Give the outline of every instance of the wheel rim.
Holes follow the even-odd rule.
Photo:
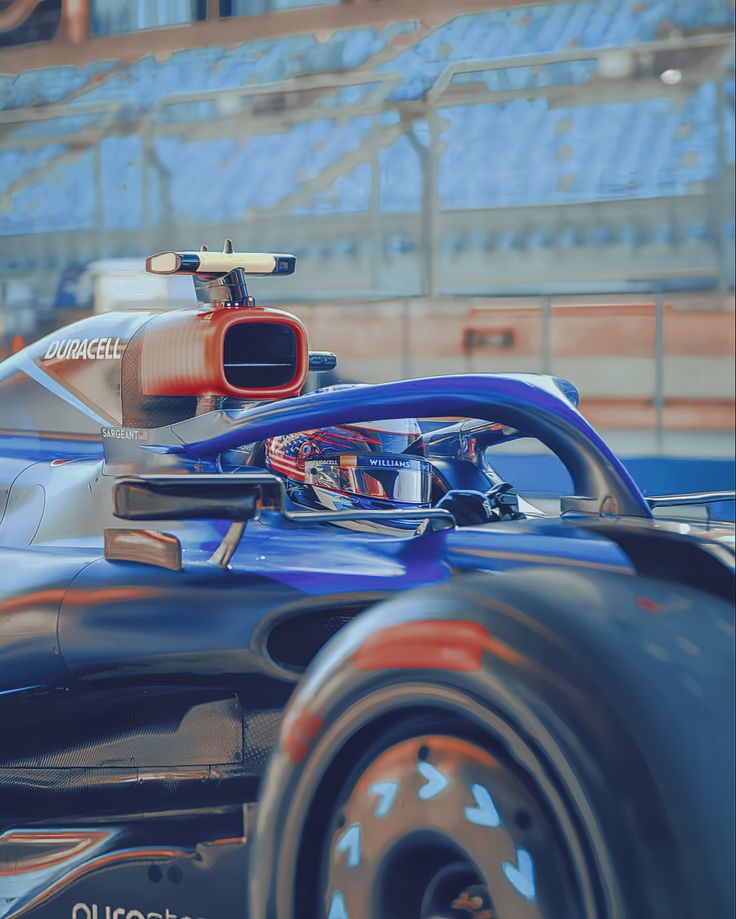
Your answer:
[[[327,815],[318,915],[330,919],[573,919],[583,914],[567,845],[539,794],[515,764],[490,754],[476,741],[445,734],[424,734],[403,739],[365,758],[345,784]]]

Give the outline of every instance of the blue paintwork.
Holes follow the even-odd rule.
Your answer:
[[[9,663],[1,668],[0,691],[8,691],[20,681],[52,685],[77,675],[89,679],[124,673],[128,677],[159,671],[172,681],[185,680],[188,674],[271,673],[256,640],[263,622],[300,598],[310,601],[378,597],[450,579],[454,572],[484,569],[499,572],[538,563],[631,573],[633,567],[625,552],[611,540],[560,518],[532,518],[436,532],[408,539],[403,532],[295,524],[270,511],[248,525],[227,572],[208,562],[227,529],[227,521],[168,521],[161,528],[176,535],[182,544],[184,568],[180,573],[137,563],[109,561],[102,557],[103,528],[122,525],[111,513],[111,488],[121,464],[146,467],[151,457],[176,456],[179,471],[216,471],[220,452],[273,435],[332,424],[339,420],[362,421],[382,417],[458,415],[497,421],[535,434],[559,452],[583,494],[610,490],[621,509],[646,520],[650,510],[625,468],[575,408],[554,378],[513,374],[433,378],[314,394],[248,409],[215,412],[148,432],[146,441],[104,440],[105,460],[74,443],[68,452],[54,437],[34,459],[23,446],[26,436],[0,438],[0,480],[13,485],[0,526],[0,604],[47,589],[61,594],[47,615],[58,637],[58,648],[42,630],[33,639],[43,642],[43,654],[21,655],[6,643],[0,652]]]
[[[243,410],[217,411],[141,431],[119,427],[126,414],[122,368],[104,360],[83,368],[96,387],[89,399],[112,408],[106,420],[75,389],[78,366],[57,368],[52,379],[44,362],[47,339],[0,365],[0,716],[5,727],[0,753],[0,834],[33,813],[60,813],[71,827],[79,813],[134,813],[203,807],[195,829],[184,829],[185,815],[155,831],[174,853],[208,836],[219,807],[255,800],[267,752],[276,736],[263,729],[264,720],[279,716],[301,672],[272,656],[267,640],[281,624],[301,621],[316,632],[317,615],[338,610],[352,615],[396,593],[449,580],[470,570],[494,573],[539,564],[632,574],[636,564],[612,537],[589,526],[601,512],[614,527],[626,516],[645,532],[653,527],[650,510],[628,471],[576,409],[571,387],[550,377],[513,374],[442,377],[319,393]],[[129,526],[111,514],[115,476],[147,472],[218,473],[223,452],[273,436],[340,423],[395,418],[469,417],[500,424],[543,440],[566,465],[577,494],[592,498],[593,513],[567,518],[537,516],[413,535],[408,530],[295,523],[270,510],[249,523],[226,571],[209,561],[230,526],[222,520],[146,522],[146,527],[174,534],[182,544],[182,571],[104,558],[103,530]],[[115,336],[130,342],[146,316],[98,317],[58,334],[64,337]],[[492,827],[498,815],[484,788],[475,785],[464,814],[471,823]],[[533,869],[519,849],[515,864],[505,863],[506,876],[523,897],[534,898]],[[371,786],[377,818],[390,815],[399,785],[387,782]],[[421,762],[423,800],[442,793],[449,779]],[[187,724],[209,705],[218,721],[199,734],[187,734]],[[443,476],[457,463],[470,465],[452,445],[441,455]],[[360,862],[359,836],[342,836],[351,868]],[[144,738],[148,765],[133,764],[127,748]],[[141,821],[121,819],[141,847],[149,842]],[[335,890],[328,912],[332,919],[348,916],[344,898]],[[17,904],[35,897],[31,876],[19,889]],[[77,425],[67,436],[58,430],[64,417]],[[257,756],[251,748],[250,716],[261,718],[253,732]],[[192,744],[201,765],[187,772]],[[239,862],[223,887],[244,873]],[[133,844],[129,841],[109,845],[123,853]],[[240,759],[228,752],[231,733]],[[488,440],[513,438],[508,429]],[[294,643],[313,639],[308,629]],[[151,886],[141,873],[142,890]]]

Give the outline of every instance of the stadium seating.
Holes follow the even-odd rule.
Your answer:
[[[38,180],[15,192],[12,209],[0,216],[0,225],[5,233],[16,234],[30,234],[41,228],[46,232],[54,232],[77,229],[90,229],[94,228],[95,204],[94,186],[88,179],[93,170],[94,151],[88,150],[81,153],[66,154],[55,160],[46,159],[42,169],[37,168]]]
[[[452,62],[509,59],[510,66],[455,76],[453,86],[463,89],[480,80],[493,91],[585,83],[597,66],[583,51],[653,41],[672,30],[729,26],[734,14],[725,0],[648,0],[639,3],[603,0],[544,5],[459,16],[434,27],[411,20],[380,28],[341,29],[327,35],[305,34],[145,56],[129,65],[107,59],[82,66],[39,69],[0,78],[0,112],[55,106],[48,119],[6,120],[0,158],[0,235],[43,233],[62,229],[122,231],[162,222],[180,225],[236,222],[260,215],[301,218],[367,214],[375,201],[384,221],[380,246],[394,264],[416,257],[418,232],[392,219],[421,213],[423,161],[431,127],[414,117],[403,123],[402,105],[422,99]],[[679,96],[591,105],[552,104],[542,95],[499,102],[450,103],[435,109],[438,194],[443,213],[488,211],[488,218],[459,231],[451,221],[438,233],[442,250],[454,253],[459,267],[483,254],[547,253],[551,260],[582,249],[608,253],[709,246],[719,233],[713,217],[699,208],[685,218],[653,214],[646,224],[629,212],[523,218],[493,217],[501,209],[577,206],[590,202],[638,202],[703,193],[720,173],[717,86],[708,82]],[[270,91],[296,89],[318,74],[325,89],[311,93],[312,116],[258,119]],[[581,58],[538,69],[512,65],[515,57],[573,49],[581,48]],[[724,120],[726,160],[734,165],[734,107]],[[133,26],[122,21],[95,24],[96,34],[112,34]],[[363,253],[364,233],[342,241],[343,252]],[[69,142],[73,136],[97,131],[101,138],[90,147]],[[226,123],[231,114],[233,129],[208,137],[203,127]],[[305,6],[307,0],[275,0],[274,10]],[[321,257],[338,254],[338,241],[323,240]],[[253,11],[252,4],[233,3],[233,16]],[[177,22],[188,3],[166,6]],[[728,80],[725,93],[733,101],[734,83]],[[90,180],[96,168],[100,186]]]
[[[228,52],[222,47],[187,49],[162,60],[149,56],[124,68],[116,68],[113,61],[96,62],[83,68],[61,67],[23,72],[13,80],[4,79],[2,108],[68,100],[79,106],[99,102],[137,102],[143,110],[165,97],[185,93],[270,83],[298,75],[361,67],[390,47],[396,36],[417,31],[416,22],[401,22],[382,29],[368,28],[336,31],[324,42],[311,35],[295,35],[275,40],[247,42]],[[652,0],[642,5],[605,0],[598,2],[565,3],[456,17],[377,65],[376,72],[399,73],[403,79],[394,92],[395,99],[416,99],[432,86],[443,69],[454,61],[480,60],[565,50],[573,46],[590,49],[653,40],[664,22],[683,29],[728,25],[732,18],[725,0],[709,0],[695,4],[687,0]],[[281,0],[283,6],[305,5],[296,0]],[[100,76],[114,69],[114,73],[102,82]],[[576,63],[582,75],[588,65]]]
[[[2,109],[9,109],[32,105],[51,104],[69,100],[71,96],[85,87],[92,85],[116,66],[115,61],[98,61],[81,68],[75,68],[70,66],[38,69],[21,72],[12,80],[4,79],[2,98]]]

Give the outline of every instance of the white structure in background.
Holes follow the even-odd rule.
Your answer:
[[[80,281],[80,285],[91,285],[93,313],[102,313],[120,309],[146,309],[192,307],[194,299],[191,277],[178,275],[163,276],[146,273],[143,259],[108,259],[91,262]]]

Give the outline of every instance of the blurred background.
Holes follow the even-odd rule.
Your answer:
[[[569,378],[581,391],[583,412],[621,454],[647,492],[734,487],[734,0],[591,0],[539,3],[477,0],[0,0],[0,355],[90,312],[170,300],[192,305],[191,280],[145,277],[141,258],[161,249],[219,248],[227,235],[239,250],[289,251],[299,256],[296,276],[255,282],[251,291],[261,303],[290,306],[308,325],[313,347],[338,352],[340,379],[371,381],[457,372],[545,371]],[[524,458],[529,476],[554,488],[555,472],[533,453]]]

